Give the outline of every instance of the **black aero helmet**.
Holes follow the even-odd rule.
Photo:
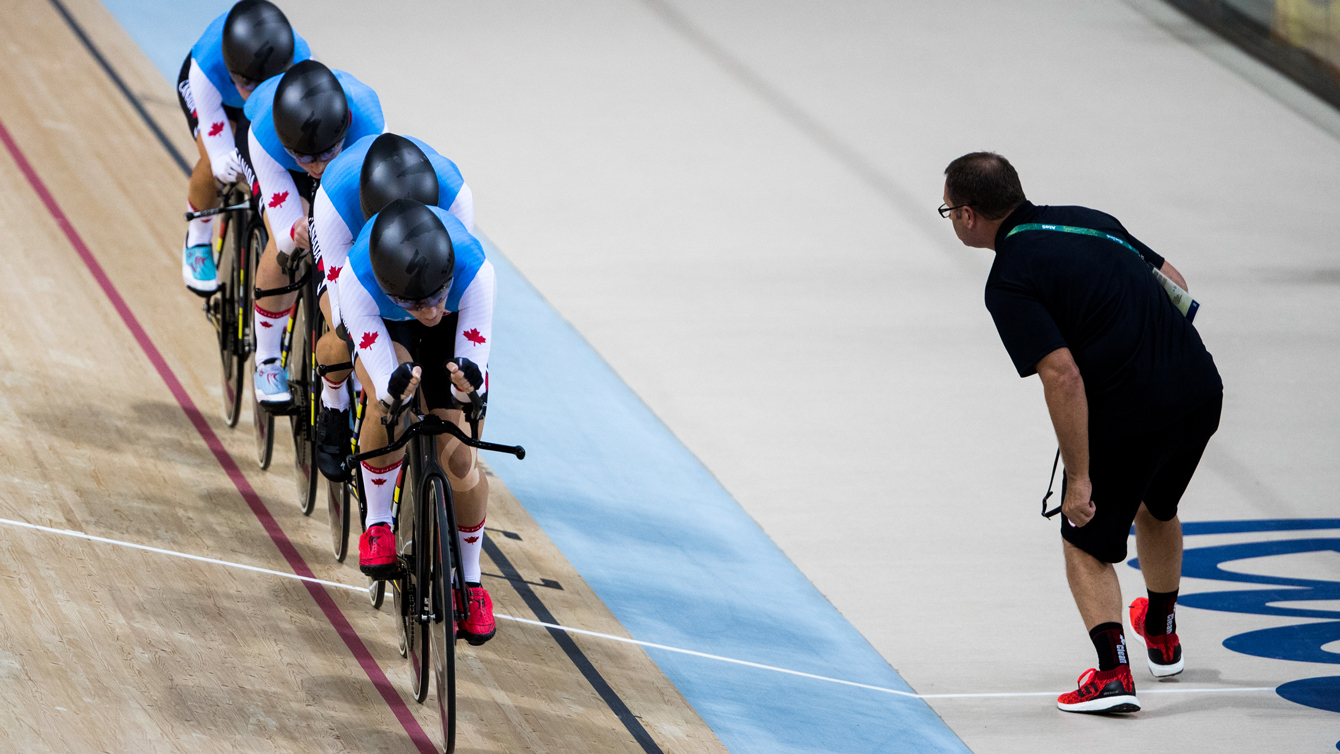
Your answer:
[[[397,199],[411,199],[424,205],[435,206],[439,200],[439,186],[436,172],[426,154],[412,141],[396,134],[384,133],[376,138],[370,146],[363,162],[360,178],[360,202],[365,221]]]
[[[276,132],[283,146],[294,153],[305,155],[319,155],[338,145],[344,137],[349,127],[351,117],[345,92],[335,75],[324,65],[312,59],[295,64],[284,74],[276,88],[273,105],[273,120]]]
[[[451,282],[455,262],[453,245],[447,230],[439,218],[425,204],[409,199],[397,199],[383,208],[374,221],[369,240],[369,258],[374,275],[381,289],[393,298],[407,301],[428,299],[442,292]]]
[[[231,9],[224,23],[222,39],[222,53],[227,70],[254,82],[260,82],[285,71],[291,64],[294,53],[294,35],[288,20],[279,8],[265,0],[241,0]]]

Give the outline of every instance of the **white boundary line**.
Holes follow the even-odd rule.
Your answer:
[[[845,680],[645,641],[496,613],[495,618],[581,635],[759,669],[883,693],[905,698],[923,699],[1006,698],[1056,696],[1062,692],[1003,692],[987,693],[923,694]],[[357,586],[279,571],[96,536],[73,530],[53,528],[0,517],[0,524],[107,544],[189,560],[318,584],[344,590],[366,593],[367,587]],[[1222,693],[1275,692],[1274,687],[1232,687],[1228,688],[1144,688],[1139,693]]]

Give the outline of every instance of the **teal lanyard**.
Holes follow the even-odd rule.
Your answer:
[[[1126,240],[1098,230],[1074,226],[1027,223],[1016,226],[1006,235],[1006,239],[1021,231],[1046,231],[1061,232],[1107,239],[1117,243],[1135,253],[1144,260],[1160,285],[1164,289],[1173,305],[1190,321],[1194,320],[1200,304],[1191,297],[1189,293],[1176,284],[1159,270]]]
[[[1048,231],[1054,231],[1105,238],[1121,245],[1138,255],[1141,253],[1125,240],[1107,233],[1087,228],[1072,226],[1029,223],[1018,225],[1007,234],[1006,239],[1019,232],[1039,230]]]

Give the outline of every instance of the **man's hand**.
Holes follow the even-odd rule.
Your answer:
[[[1091,497],[1092,493],[1092,486],[1089,478],[1085,477],[1077,479],[1066,476],[1066,490],[1062,506],[1062,513],[1074,527],[1082,527],[1091,521],[1096,512],[1096,506]]]
[[[225,157],[210,164],[212,174],[219,183],[229,185],[237,181],[242,172],[242,159],[237,149],[233,149],[227,153]]]
[[[295,221],[292,227],[291,236],[297,246],[304,249],[310,250],[311,246],[308,222],[305,217]]]
[[[463,357],[446,362],[446,368],[456,389],[463,393],[469,393],[478,390],[483,384],[482,373],[477,364]]]
[[[421,381],[422,370],[420,366],[412,362],[407,362],[399,365],[392,374],[388,382],[388,396],[399,396],[402,404],[407,403],[411,400]],[[381,402],[389,408],[391,402],[383,398]]]

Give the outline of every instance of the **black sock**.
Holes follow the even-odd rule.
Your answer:
[[[1148,609],[1145,619],[1144,631],[1146,636],[1156,637],[1174,633],[1176,629],[1174,610],[1179,590],[1174,590],[1170,592],[1158,592],[1148,591]]]
[[[1098,654],[1100,671],[1109,671],[1128,663],[1122,623],[1109,622],[1098,625],[1088,632]]]

